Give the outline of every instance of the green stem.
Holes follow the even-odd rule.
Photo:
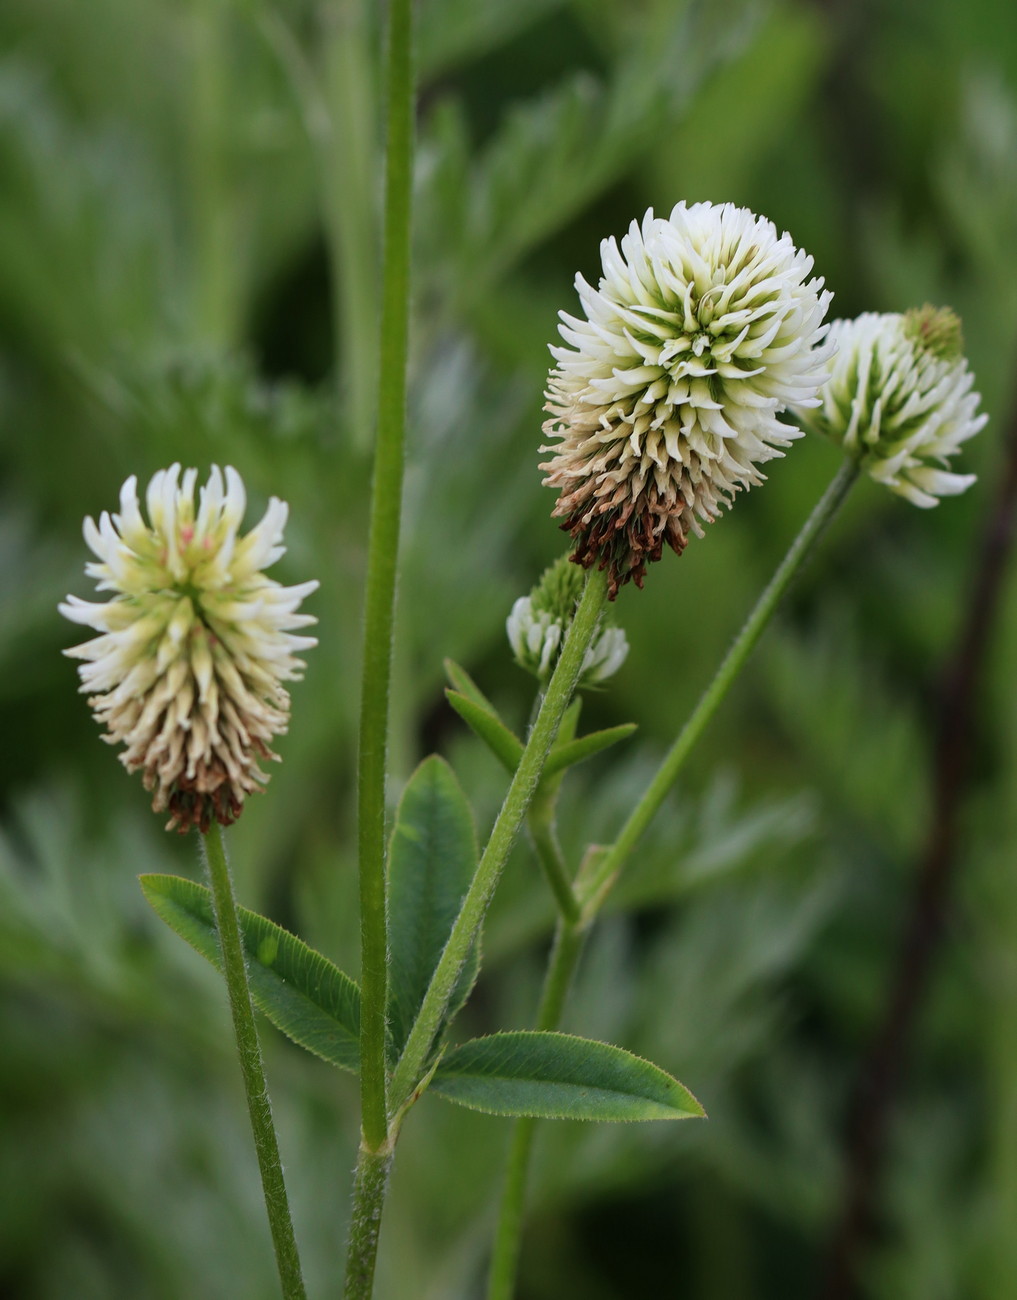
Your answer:
[[[537,1120],[523,1117],[515,1122],[510,1146],[488,1281],[487,1300],[511,1300],[514,1290],[521,1244],[527,1181]],[[538,1030],[553,1030],[559,1028],[565,1004],[584,943],[586,927],[561,917],[557,926],[553,948],[547,971],[537,1022]]]
[[[554,806],[559,782],[555,781],[551,789],[538,788],[527,814],[527,826],[537,859],[543,869],[556,901],[560,914],[573,924],[579,921],[581,909],[554,829]]]
[[[584,903],[596,910],[600,900],[663,802],[687,757],[727,693],[768,623],[785,592],[815,543],[843,501],[858,475],[858,469],[854,461],[845,461],[796,538],[770,581],[649,786],[632,811],[614,843],[595,865],[583,890]]]
[[[602,572],[589,575],[581,600],[522,755],[464,901],[393,1076],[392,1103],[396,1111],[408,1101],[421,1078],[457,980],[473,944],[501,872],[538,785],[541,772],[579,678],[587,650],[597,630],[606,597],[606,580]]]
[[[344,1300],[371,1300],[381,1219],[393,1154],[390,1144],[376,1152],[361,1145],[354,1180],[353,1201],[346,1272],[343,1294]]]
[[[235,898],[221,829],[217,824],[201,838],[210,881],[215,919],[250,1119],[282,1290],[285,1300],[303,1300],[305,1292],[289,1206],[251,999]]]
[[[412,0],[390,0],[387,45],[388,140],[386,156],[384,254],[377,441],[372,493],[366,588],[358,775],[358,821],[362,960],[361,1087],[363,1140],[369,1150],[380,1150],[388,1138],[385,1060],[387,977],[387,932],[385,886],[385,787],[394,610],[403,477],[410,282],[410,236],[414,122],[413,118]]]
[[[538,1029],[557,1030],[586,934],[612,881],[662,802],[689,752],[720,704],[771,617],[785,591],[857,477],[857,468],[849,461],[842,466],[787,553],[655,777],[627,821],[614,844],[593,868],[592,874],[582,873],[582,922],[576,922],[562,906],[538,1017]],[[510,1148],[488,1283],[487,1300],[512,1300],[521,1242],[526,1185],[537,1121],[524,1118],[516,1122]],[[551,835],[551,845],[556,848],[550,821],[544,820],[542,842],[534,835],[535,846],[561,907],[563,879],[574,902],[577,896],[558,857],[559,868],[551,859],[546,836]]]

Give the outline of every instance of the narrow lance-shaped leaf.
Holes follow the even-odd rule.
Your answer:
[[[549,755],[543,774],[545,779],[589,758],[633,734],[637,727],[636,723],[628,723],[588,734],[573,740],[566,741],[555,746]]]
[[[461,694],[470,699],[481,708],[500,720],[500,716],[492,703],[480,689],[468,672],[450,658],[446,658],[443,662],[446,674],[453,688]]]
[[[451,690],[446,690],[446,695],[451,705],[480,739],[484,741],[507,770],[514,773],[523,752],[523,745],[515,735],[492,713],[480,706],[471,698]]]
[[[392,836],[389,860],[390,1026],[393,1048],[398,1055],[415,1019],[476,868],[478,853],[471,809],[451,768],[440,757],[432,756],[423,761],[412,776],[401,799]],[[475,980],[479,956],[476,944],[451,999],[447,1015],[451,1017],[460,1008]]]
[[[554,1032],[523,1031],[500,1033],[470,1041],[448,1052],[442,1059],[429,1089],[450,1100],[477,1110],[508,1116],[626,1121],[704,1117],[706,1113],[692,1094],[678,1081],[658,1067],[616,1046]]]
[[[253,1001],[274,1025],[297,1043],[336,1066],[355,1071],[359,1069],[360,992],[356,984],[329,960],[289,932],[259,914],[240,908],[239,915]],[[178,876],[149,874],[139,877],[143,893],[158,915],[211,963],[221,970],[220,951],[210,892],[206,887]]]

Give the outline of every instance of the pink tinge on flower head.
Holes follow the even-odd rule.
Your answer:
[[[831,296],[811,274],[812,260],[767,220],[730,204],[678,204],[667,219],[654,217],[652,210],[618,243],[612,237],[601,244],[603,275],[596,290],[580,276],[576,282],[585,316],[562,314],[560,333],[568,346],[551,347],[557,363],[548,380],[545,435],[558,441],[541,449],[554,455],[540,466],[560,495],[553,513],[575,540],[574,561],[608,569],[610,598],[630,579],[641,587],[647,564],[660,558],[665,543],[679,553],[738,491],[764,481],[756,466],[779,455],[801,433],[777,418],[790,403],[813,404],[826,375],[825,316]]]
[[[303,598],[318,587],[316,580],[286,589],[261,571],[280,557],[287,507],[273,497],[262,521],[243,538],[238,533],[247,500],[237,471],[214,467],[195,504],[196,471],[173,466],[154,475],[146,494],[148,523],[141,513],[134,476],[121,490],[120,513],[84,521],[84,538],[97,559],[85,565],[100,590],[116,593],[107,603],[91,603],[70,595],[59,610],[69,620],[93,628],[99,635],[64,652],[80,661],[81,688],[109,742],[126,746],[120,758],[129,772],[141,770],[145,787],[153,792],[153,809],[170,813],[169,828],[207,830],[214,820],[226,826],[239,816],[246,796],[266,784],[258,761],[277,758],[269,743],[288,726],[289,696],[282,683],[300,678],[304,664],[294,654],[316,644],[314,638],[293,633],[317,620],[297,611]]]

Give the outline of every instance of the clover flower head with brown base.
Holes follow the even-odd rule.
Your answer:
[[[247,502],[243,483],[235,469],[213,467],[195,505],[196,470],[175,465],[154,475],[146,493],[148,522],[142,514],[133,475],[121,488],[120,513],[85,519],[84,538],[98,560],[85,565],[98,590],[116,593],[107,603],[91,603],[70,595],[59,611],[71,621],[91,627],[101,634],[64,652],[83,661],[79,673],[95,719],[106,728],[105,741],[126,746],[119,758],[129,772],[140,770],[156,811],[170,811],[168,828],[208,830],[213,820],[227,826],[240,815],[245,797],[266,784],[259,759],[276,759],[269,742],[288,728],[289,696],[282,683],[300,678],[303,665],[293,654],[317,644],[315,639],[292,632],[317,620],[296,611],[302,599],[319,585],[315,580],[287,589],[261,572],[280,558],[288,506],[273,497],[261,522],[243,537],[239,532]]]
[[[812,260],[766,219],[731,204],[679,203],[665,220],[648,211],[618,244],[613,237],[601,243],[603,274],[596,290],[580,275],[575,281],[586,317],[562,314],[561,336],[569,346],[551,348],[557,363],[548,380],[545,434],[558,442],[541,450],[552,453],[544,483],[561,491],[554,512],[575,540],[574,561],[608,569],[610,598],[630,579],[641,587],[647,563],[660,559],[665,542],[680,555],[691,532],[699,536],[736,492],[764,481],[757,466],[777,456],[801,433],[777,418],[789,404],[810,405],[826,376],[825,316],[831,296],[811,274]]]
[[[946,467],[961,445],[983,427],[989,417],[977,414],[980,398],[964,355],[960,320],[951,309],[926,306],[903,313],[865,313],[852,320],[834,320],[829,333],[838,347],[818,409],[797,411],[803,425],[837,442],[875,480],[921,508],[936,506],[941,496],[958,494],[975,482],[975,475],[951,473]]]

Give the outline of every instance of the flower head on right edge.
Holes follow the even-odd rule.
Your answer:
[[[546,569],[529,596],[519,598],[514,604],[506,624],[508,638],[518,664],[531,673],[544,685],[549,681],[583,590],[586,574],[566,557],[562,556]],[[601,623],[586,654],[579,683],[581,687],[597,685],[613,675],[625,660],[629,648],[624,631],[605,618]]]
[[[817,409],[794,408],[802,424],[836,442],[874,479],[921,508],[936,506],[941,496],[960,494],[975,481],[975,475],[953,473],[946,467],[961,445],[984,426],[989,416],[977,413],[980,397],[972,388],[974,379],[964,355],[960,320],[951,309],[926,306],[898,314],[866,313],[852,320],[834,320],[829,337],[839,347],[830,366],[830,378],[820,394],[822,403]]]

